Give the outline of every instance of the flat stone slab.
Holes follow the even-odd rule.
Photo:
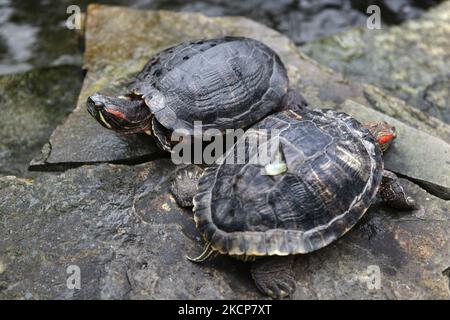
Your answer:
[[[186,254],[196,254],[201,248],[200,236],[195,229],[192,212],[178,207],[168,192],[169,185],[176,170],[170,160],[156,160],[143,165],[127,166],[104,164],[73,169],[58,175],[44,173],[33,181],[10,177],[0,177],[0,211],[2,215],[0,251],[0,299],[207,299],[231,299],[236,297],[257,298],[259,294],[253,287],[250,277],[243,276],[247,266],[227,259],[219,259],[213,263],[200,266],[190,262],[185,258]],[[79,266],[81,273],[81,290],[67,289],[67,268],[72,265]]]
[[[352,80],[366,82],[382,88],[391,95],[396,96],[412,105],[425,113],[450,124],[450,2],[444,1],[424,14],[421,18],[405,22],[401,25],[390,27],[385,26],[380,30],[370,30],[366,28],[359,28],[307,43],[300,47],[304,52],[323,64],[328,66]]]
[[[400,102],[375,90],[370,97],[370,101],[366,98],[364,85],[357,83],[352,83],[300,53],[293,42],[279,33],[261,24],[242,17],[207,17],[201,14],[180,12],[135,10],[126,8],[100,5],[89,5],[87,14],[85,67],[88,71],[75,111],[62,126],[58,127],[43,150],[41,156],[32,161],[31,170],[52,170],[76,165],[102,162],[133,163],[154,159],[162,156],[151,138],[146,136],[123,136],[107,130],[100,126],[86,111],[85,102],[88,96],[98,91],[109,93],[119,93],[125,88],[125,84],[138,72],[153,54],[171,45],[191,39],[217,37],[227,35],[252,37],[265,43],[271,47],[279,54],[286,65],[292,85],[299,88],[313,106],[335,108],[348,98],[368,106],[372,100],[377,100],[377,105],[390,106]],[[395,114],[396,118],[436,136],[450,139],[450,129],[433,120],[428,124],[411,117],[410,110],[416,109],[403,104],[403,113]],[[392,115],[399,112],[392,109],[386,108],[385,113]]]
[[[57,127],[51,136],[49,141],[43,147],[40,154],[31,161],[29,169],[33,171],[63,170],[71,167],[75,167],[87,163],[98,163],[105,162],[130,164],[147,161],[163,157],[162,153],[156,146],[153,140],[144,134],[136,135],[121,135],[103,128],[87,113],[85,105],[86,100],[95,84],[89,73],[84,81],[81,93],[78,99],[77,107],[61,126]],[[117,92],[118,89],[112,86],[108,89],[112,93]]]
[[[37,69],[32,71],[10,75],[0,76],[0,108],[1,112],[0,123],[0,175],[32,176],[27,170],[30,160],[37,155],[50,136],[53,131],[73,109],[82,83],[82,71],[77,67],[64,66],[64,67],[47,68]]]
[[[168,158],[134,166],[104,164],[75,168],[60,174],[43,173],[33,181],[11,177],[0,177],[0,211],[2,215],[0,251],[0,299],[258,299],[263,297],[254,286],[249,273],[249,265],[224,256],[201,264],[190,263],[185,257],[187,253],[192,256],[201,252],[203,244],[200,235],[195,228],[191,210],[179,209],[167,190],[177,170]],[[344,237],[325,248],[311,254],[297,257],[295,267],[298,288],[292,299],[450,299],[448,271],[450,266],[450,211],[447,202],[430,195],[409,180],[402,180],[408,193],[415,197],[422,208],[414,212],[402,213],[381,207],[372,207],[360,223]],[[80,289],[67,288],[68,274],[66,269],[71,266],[80,267]]]
[[[441,140],[407,125],[393,118],[372,109],[363,106],[348,99],[340,109],[348,114],[353,115],[361,122],[370,121],[385,121],[395,126],[398,132],[398,137],[384,155],[385,167],[388,169],[411,179],[431,193],[445,200],[450,200],[450,145]]]

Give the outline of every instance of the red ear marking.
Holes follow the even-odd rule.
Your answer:
[[[379,138],[378,141],[380,144],[384,144],[389,142],[393,140],[396,137],[392,134],[388,134],[390,135],[384,135]]]
[[[105,109],[105,111],[116,116],[117,117],[124,119],[126,119],[125,115],[121,112],[116,110],[109,109]]]

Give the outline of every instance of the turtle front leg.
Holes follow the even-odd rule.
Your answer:
[[[409,197],[400,183],[397,176],[392,172],[384,169],[383,175],[382,182],[379,188],[378,194],[382,202],[389,206],[397,209],[406,210],[412,210],[417,208],[416,204],[413,198]]]
[[[193,207],[193,198],[196,194],[198,182],[203,173],[203,169],[198,166],[194,165],[190,165],[177,170],[175,177],[170,188],[170,191],[174,197],[178,205],[182,207]]]
[[[294,256],[276,256],[272,257],[267,257],[259,259],[253,263],[251,270],[251,274],[256,286],[262,293],[275,299],[279,299],[287,297],[295,291],[296,285],[293,269],[294,261]]]
[[[308,105],[308,104],[305,98],[295,89],[289,88],[287,92],[284,96],[281,103],[281,110],[292,110],[295,112],[299,112],[305,109]]]

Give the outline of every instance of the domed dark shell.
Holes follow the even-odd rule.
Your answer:
[[[137,76],[130,90],[145,97],[151,111],[162,125],[170,130],[185,129],[192,133],[194,121],[202,121],[203,129],[213,128],[222,131],[228,128],[247,127],[279,108],[283,95],[287,92],[288,80],[286,69],[277,54],[270,48],[256,40],[239,37],[224,37],[216,39],[198,40],[183,43],[165,50],[154,56]],[[147,91],[151,92],[148,97],[145,96]]]
[[[382,178],[383,165],[381,150],[376,146],[372,135],[355,120],[346,114],[333,111],[306,110],[300,114],[288,110],[269,116],[252,128],[219,160],[218,164],[207,169],[200,181],[197,195],[194,199],[195,220],[204,237],[216,249],[224,254],[257,256],[266,255],[282,255],[306,253],[322,248],[346,233],[360,219],[375,197]],[[248,141],[253,141],[257,138],[266,138],[267,144],[262,143],[261,147],[268,146],[268,150],[275,145],[276,137],[279,137],[279,147],[274,149],[272,159],[278,154],[287,166],[287,171],[278,175],[265,175],[268,161],[256,160],[257,150],[249,147]],[[236,165],[237,155],[246,153],[245,163]],[[271,138],[267,139],[268,131]]]

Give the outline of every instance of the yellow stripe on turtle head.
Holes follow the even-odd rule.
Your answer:
[[[99,116],[101,121],[105,124],[107,128],[111,129],[112,128],[110,124],[106,121],[102,113],[100,112],[99,111]]]

